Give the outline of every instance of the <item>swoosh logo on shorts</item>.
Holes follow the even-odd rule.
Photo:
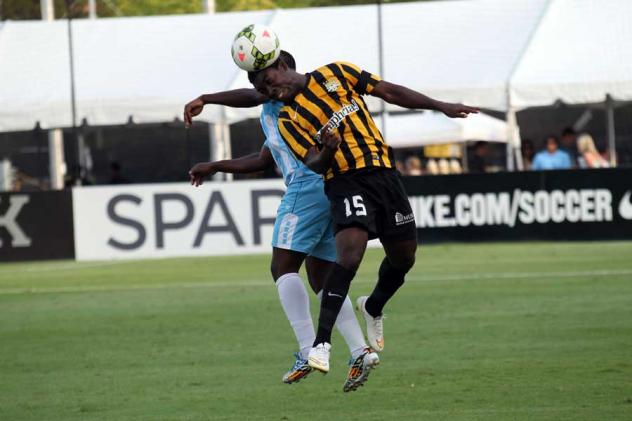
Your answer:
[[[632,220],[632,203],[630,202],[630,198],[632,194],[632,191],[627,191],[621,200],[618,208],[620,216],[624,219],[628,220]]]

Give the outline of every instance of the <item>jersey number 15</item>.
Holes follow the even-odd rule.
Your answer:
[[[360,195],[352,196],[353,209],[352,211],[351,204],[348,198],[344,198],[345,208],[345,216],[348,217],[353,216],[355,210],[355,216],[366,216],[367,214],[365,206],[363,203],[363,199]]]

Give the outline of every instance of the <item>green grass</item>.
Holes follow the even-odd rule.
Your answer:
[[[48,262],[0,265],[0,420],[196,420],[219,419],[244,420],[385,420],[389,419],[468,420],[591,420],[632,419],[632,242],[590,243],[452,245],[424,247],[406,285],[387,307],[386,345],[381,365],[361,391],[345,394],[340,390],[346,374],[347,348],[336,332],[329,375],[314,374],[300,384],[288,386],[280,382],[296,346],[268,273],[269,256],[253,256],[121,262]],[[352,298],[371,290],[382,253],[378,250],[370,250],[351,288]]]

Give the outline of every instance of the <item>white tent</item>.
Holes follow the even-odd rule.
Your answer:
[[[237,31],[247,23],[268,22],[273,11],[139,18],[121,18],[73,21],[73,30],[77,111],[77,125],[85,119],[89,125],[108,125],[125,124],[131,118],[138,123],[170,121],[181,116],[184,103],[202,92],[225,90],[231,85],[238,71],[232,62],[226,46]],[[6,22],[0,34],[0,131],[30,130],[38,123],[44,128],[67,127],[72,126],[70,88],[70,74],[67,21],[50,22]],[[220,110],[212,107],[205,114],[207,119],[213,121],[221,119]]]
[[[508,110],[507,84],[517,63],[545,9],[546,0],[482,0],[476,1],[461,0],[455,1],[391,4],[384,8],[384,26],[385,76],[388,80],[405,85],[434,97],[447,101],[464,103],[501,111]]]
[[[550,104],[559,99],[571,103],[601,102],[607,93],[617,100],[632,100],[632,0],[456,0],[436,2],[389,4],[383,6],[384,67],[380,73],[378,55],[377,9],[374,5],[179,16],[103,19],[74,21],[77,123],[109,125],[126,123],[130,118],[137,122],[165,122],[180,117],[184,103],[200,93],[249,86],[244,73],[237,70],[228,57],[228,47],[235,32],[248,23],[266,23],[274,27],[286,48],[296,55],[299,71],[308,71],[318,65],[343,58],[393,81],[447,101],[456,101],[507,112],[510,136],[515,132],[515,110],[531,106]],[[71,127],[70,78],[66,21],[47,22],[6,22],[0,29],[0,131],[30,130],[38,123],[44,128]],[[208,106],[201,119],[212,122],[225,122],[258,115],[258,110],[226,110]],[[370,98],[369,107],[378,111],[379,102]],[[387,111],[399,109],[388,105]]]
[[[389,115],[386,119],[386,133],[388,133],[388,143],[395,148],[400,148],[447,143],[461,143],[474,140],[482,140],[506,143],[508,136],[508,128],[505,121],[483,114],[472,115],[466,119],[451,119],[439,112],[422,112],[409,114]]]
[[[228,47],[235,33],[248,23],[267,23],[274,27],[286,48],[296,56],[299,70],[306,71],[335,60],[346,60],[379,74],[377,19],[377,9],[375,5],[159,17],[117,18],[73,21],[74,56],[76,80],[77,124],[85,120],[92,125],[109,125],[126,123],[130,117],[137,122],[161,122],[180,117],[183,104],[200,93],[250,86],[243,72],[238,71],[229,58]],[[544,8],[545,0],[485,0],[471,1],[459,0],[447,2],[391,4],[383,6],[384,78],[450,101],[457,100],[504,111],[507,104],[506,86],[512,70]],[[0,37],[0,131],[29,130],[39,123],[44,128],[71,126],[70,83],[67,25],[65,21],[49,22],[6,22]],[[257,110],[232,110],[225,113],[211,106],[202,117],[210,122],[256,116]],[[374,110],[379,110],[378,100],[369,99],[369,107]],[[340,31],[339,22],[345,22],[345,31]]]
[[[611,165],[615,166],[617,162],[615,139],[614,108],[615,101],[632,101],[632,0],[556,0],[551,3],[510,82],[512,106],[516,109],[550,105],[559,100],[569,104],[586,104],[603,103],[606,109],[608,141]]]
[[[550,5],[511,80],[511,92],[512,106],[519,108],[550,105],[559,100],[569,104],[602,103],[608,93],[616,100],[632,100],[632,0],[554,0]]]

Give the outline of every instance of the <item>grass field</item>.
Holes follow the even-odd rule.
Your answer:
[[[321,419],[332,420],[456,420],[597,420],[632,419],[632,242],[591,243],[454,245],[424,247],[406,285],[387,307],[386,348],[381,356],[382,364],[363,389],[346,395],[340,390],[346,375],[347,347],[336,332],[329,375],[313,374],[298,385],[282,385],[281,376],[289,367],[296,344],[267,271],[269,256],[179,259],[121,262],[47,262],[0,265],[0,420],[277,420]],[[382,252],[370,250],[351,288],[352,298],[371,290]]]

